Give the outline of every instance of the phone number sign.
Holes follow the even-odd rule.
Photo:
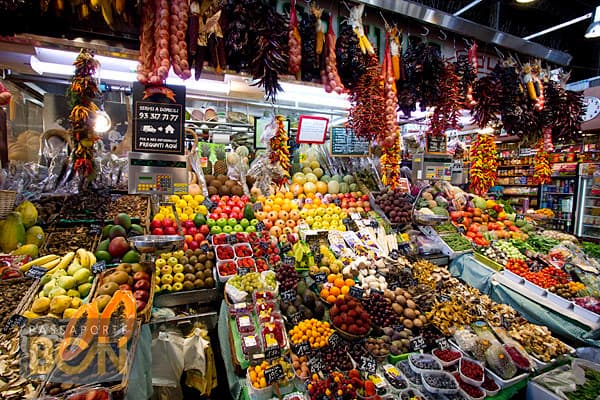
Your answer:
[[[136,122],[134,133],[134,151],[157,153],[184,154],[183,106],[180,104],[165,104],[139,101],[135,103],[134,115]]]

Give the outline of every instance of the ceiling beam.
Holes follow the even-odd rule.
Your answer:
[[[470,37],[483,42],[497,45],[522,54],[543,59],[556,64],[564,66],[569,65],[572,60],[572,56],[565,52],[547,47],[501,31],[447,13],[409,0],[356,0],[361,3],[408,17],[423,23],[433,25],[466,37]]]

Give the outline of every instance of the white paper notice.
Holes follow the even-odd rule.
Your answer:
[[[324,143],[328,124],[328,118],[309,116],[300,116],[296,143],[316,143],[320,144]]]

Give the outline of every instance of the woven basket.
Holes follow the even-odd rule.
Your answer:
[[[16,196],[17,192],[8,190],[0,190],[0,218],[4,218],[14,209]]]

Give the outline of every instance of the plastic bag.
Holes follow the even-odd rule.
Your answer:
[[[158,336],[152,340],[152,382],[153,386],[179,387],[179,383],[184,367],[184,357],[183,350],[184,340],[180,332],[170,331],[163,331],[158,333]]]
[[[205,352],[204,350],[207,345],[211,344],[202,337],[202,332],[200,328],[195,328],[192,333],[191,336],[184,338],[183,346],[184,366],[184,371],[193,370],[191,369],[199,370],[203,375],[206,370]]]
[[[515,376],[517,369],[511,358],[505,350],[499,343],[495,343],[485,351],[485,357],[487,366],[502,379],[509,379]]]

